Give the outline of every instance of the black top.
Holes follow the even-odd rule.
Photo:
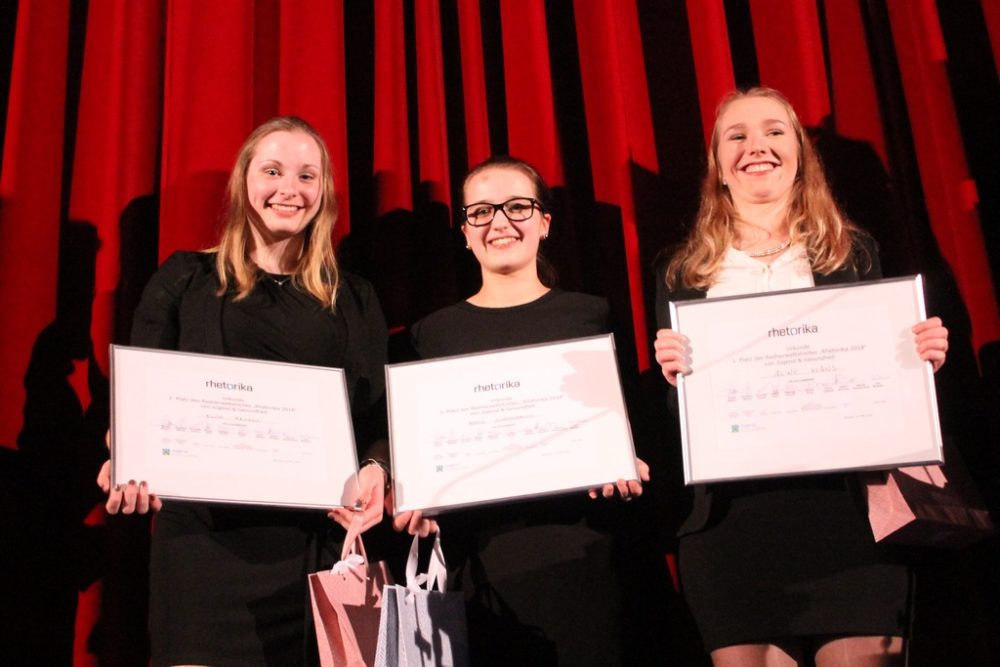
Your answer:
[[[413,325],[411,335],[414,346],[421,358],[428,359],[459,354],[464,354],[604,334],[609,332],[609,307],[606,300],[595,296],[553,289],[539,298],[526,304],[502,308],[484,308],[463,301],[439,310]]]
[[[223,343],[227,356],[269,360],[338,368],[343,366],[347,334],[345,321],[341,313],[333,313],[311,295],[298,289],[290,282],[277,283],[266,273],[251,294],[239,301],[227,300],[223,308]]]
[[[484,308],[463,301],[441,309],[414,324],[411,329],[413,346],[423,360],[605,334],[609,332],[609,307],[606,300],[595,296],[553,289],[536,300],[517,306],[498,308]],[[503,505],[451,512],[442,517],[443,539],[450,564],[460,564],[466,548],[477,548],[468,542],[459,547],[460,542],[495,531],[503,531],[515,525],[534,525],[550,523],[572,523],[580,520],[592,504],[584,493],[575,495],[526,501]]]

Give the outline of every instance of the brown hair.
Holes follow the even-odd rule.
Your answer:
[[[274,132],[299,132],[312,138],[318,146],[321,154],[321,202],[316,214],[305,228],[303,250],[293,273],[292,282],[332,308],[335,304],[339,283],[339,273],[334,254],[331,235],[338,214],[330,157],[324,141],[315,129],[301,118],[290,116],[272,118],[259,126],[248,136],[240,150],[228,182],[227,193],[227,206],[220,243],[212,250],[217,253],[216,268],[221,287],[220,295],[232,287],[236,293],[236,300],[245,298],[253,290],[261,271],[250,258],[251,235],[249,231],[251,216],[258,215],[249,202],[247,187],[247,172],[260,140]]]
[[[553,199],[553,193],[538,171],[529,163],[518,158],[506,155],[494,155],[476,165],[468,172],[463,181],[461,200],[465,206],[464,191],[470,180],[481,173],[489,169],[511,169],[521,172],[531,181],[534,189],[534,197],[541,205],[541,213],[549,213]],[[547,287],[555,287],[558,283],[558,273],[539,248],[536,255],[536,269],[539,280]],[[461,221],[463,228],[465,224],[464,217]]]
[[[820,160],[797,115],[786,97],[776,90],[765,87],[756,87],[745,90],[737,90],[726,95],[718,106],[707,159],[707,170],[701,186],[701,201],[694,225],[687,238],[673,255],[668,265],[666,279],[669,287],[708,288],[736,236],[735,225],[738,217],[730,194],[721,175],[718,154],[721,133],[720,122],[722,115],[733,102],[750,97],[770,98],[782,105],[787,112],[799,147],[798,169],[787,213],[790,237],[793,243],[803,243],[813,270],[828,275],[850,260],[852,239],[858,230],[838,209],[826,180]]]

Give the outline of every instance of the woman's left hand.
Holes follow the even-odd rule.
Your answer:
[[[355,508],[347,507],[334,508],[328,511],[328,517],[335,521],[347,530],[353,518],[358,511],[363,512],[362,533],[382,521],[385,508],[385,490],[386,480],[385,473],[379,465],[366,465],[359,470],[358,474],[359,490]]]
[[[620,479],[613,483],[605,484],[599,492],[597,489],[591,489],[588,493],[591,499],[596,499],[599,493],[605,498],[609,498],[613,496],[617,490],[623,500],[627,501],[642,494],[642,482],[648,482],[650,478],[649,467],[646,463],[637,457],[635,460],[636,464],[639,480],[628,480]]]
[[[915,335],[916,347],[921,360],[931,362],[933,371],[937,372],[945,362],[948,348],[948,331],[943,325],[942,320],[938,317],[932,317],[912,327],[912,331]]]

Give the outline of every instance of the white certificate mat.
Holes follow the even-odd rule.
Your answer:
[[[917,354],[912,326],[925,319],[921,277],[913,277],[747,296],[675,302],[670,304],[673,327],[689,338],[692,374],[678,378],[685,481],[691,483],[857,469],[879,469],[942,461],[942,449],[932,369]]]
[[[344,373],[339,369],[111,345],[112,394],[111,438],[112,484],[147,480],[150,491],[161,497],[232,503],[327,508],[352,504],[355,498],[357,461]]]
[[[421,510],[432,514],[448,509],[565,492],[580,492],[620,479],[637,479],[633,445],[615,357],[613,337],[609,335],[389,366],[386,370],[395,507],[396,511]]]

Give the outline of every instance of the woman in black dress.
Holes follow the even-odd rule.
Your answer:
[[[693,512],[680,530],[680,573],[684,590],[714,665],[890,665],[899,662],[906,626],[909,590],[908,573],[874,542],[853,474],[832,474],[696,486]],[[793,109],[781,94],[765,87],[729,95],[718,108],[698,217],[687,241],[658,271],[656,357],[668,382],[676,387],[678,374],[697,372],[697,344],[670,330],[669,301],[781,290],[881,278],[881,270],[875,241],[842,217],[833,200],[816,155]],[[937,370],[945,360],[948,333],[936,316],[913,327],[918,354]]]
[[[281,116],[261,125],[244,142],[228,185],[229,206],[219,246],[208,252],[178,252],[168,258],[149,282],[135,314],[131,343],[136,346],[345,368],[357,442],[361,449],[384,442],[384,370],[387,336],[382,312],[370,283],[337,269],[330,234],[338,216],[329,157],[321,137],[302,119]],[[112,513],[159,511],[152,542],[150,573],[150,626],[153,665],[299,665],[317,662],[307,588],[307,574],[331,565],[343,534],[322,512],[242,507],[172,500],[164,502],[155,497],[156,479],[110,489],[107,463],[97,481],[109,494],[107,509]],[[362,467],[362,482],[380,492],[385,479],[379,464]],[[381,495],[369,501],[369,523],[381,518]]]
[[[479,617],[470,616],[470,642],[475,664],[532,664],[601,665],[623,664],[617,624],[621,606],[611,567],[611,537],[597,527],[601,513],[621,509],[593,502],[582,494],[450,513],[440,518],[443,545],[449,567],[463,568],[471,557],[483,562],[490,583],[513,609],[521,623],[539,628],[553,644],[538,642],[536,651],[523,643],[496,645],[503,639],[478,623]],[[411,327],[412,342],[420,357],[426,359],[609,333],[609,306],[603,298],[549,287],[541,276],[539,246],[550,230],[549,190],[535,169],[519,159],[497,156],[473,168],[464,181],[463,232],[468,246],[481,266],[482,286],[472,297],[429,315]],[[395,516],[395,528],[413,533],[431,531],[435,525],[415,512]],[[626,499],[642,492],[639,480],[620,480],[590,494],[612,496],[616,489]],[[640,479],[648,479],[647,467],[639,460]],[[469,596],[475,592],[471,580],[464,583]]]

